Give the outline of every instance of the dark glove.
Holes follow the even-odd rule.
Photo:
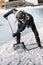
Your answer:
[[[5,19],[8,19],[6,18],[8,17],[4,16]]]
[[[12,34],[13,36],[14,37],[18,34],[14,33]]]

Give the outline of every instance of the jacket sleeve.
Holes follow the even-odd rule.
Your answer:
[[[20,25],[19,23],[18,28],[18,29],[16,33],[15,32],[16,35],[24,30],[26,26],[25,24]]]
[[[17,32],[21,32],[25,29],[26,25],[27,24],[22,24],[21,27],[18,28]]]

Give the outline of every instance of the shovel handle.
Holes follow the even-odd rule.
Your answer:
[[[17,8],[16,10],[15,8],[11,10],[5,14],[4,15],[3,17],[5,18],[9,16],[10,14],[14,13],[15,14],[17,10]]]

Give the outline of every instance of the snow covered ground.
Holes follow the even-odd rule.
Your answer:
[[[4,45],[0,47],[0,65],[43,65],[43,48],[42,49],[38,48],[34,49],[36,46],[37,48],[37,44],[32,43],[34,44],[30,43],[30,40],[32,42],[33,41],[34,43],[33,39],[33,35],[31,34],[26,34],[22,39],[22,41],[24,37],[24,39],[26,47],[30,50],[28,51],[27,51],[23,49],[19,48],[21,49],[14,50],[13,47],[13,45],[15,40],[13,40],[9,43],[5,44]],[[43,42],[43,40],[41,43],[43,47]],[[30,36],[31,38],[32,39],[29,38]],[[42,36],[42,35],[41,34],[41,36]],[[27,39],[26,40],[26,38],[27,38]],[[31,48],[32,48],[32,49],[31,50]]]
[[[9,26],[8,23],[6,24],[7,21],[6,20],[4,20],[4,18],[2,16],[4,15],[0,15],[0,20],[1,20],[1,22],[4,25],[3,27],[0,27],[1,30],[0,31],[1,31],[0,33],[4,33],[4,34],[3,34],[4,36],[2,36],[2,39],[1,39],[1,37],[0,38],[1,39],[0,41],[2,41],[2,39],[4,39],[4,41],[7,40],[6,42],[9,41],[9,43],[6,43],[0,46],[0,65],[43,65],[43,48],[41,49],[37,47],[37,44],[34,35],[32,31],[30,28],[28,29],[26,28],[26,30],[25,31],[23,31],[23,33],[22,33],[21,41],[25,42],[26,47],[28,48],[29,51],[27,51],[21,48],[20,49],[15,50],[13,48],[13,44],[16,43],[15,38],[12,38],[12,36],[9,36],[13,34],[12,34]],[[39,36],[41,40],[41,44],[43,46],[43,7],[40,7],[40,8],[35,8],[33,7],[33,8],[26,7],[21,9],[25,9],[26,12],[30,13],[30,14],[32,14],[33,17],[34,17],[34,19],[37,29],[39,33]],[[15,28],[13,27],[15,25],[13,24],[14,23],[14,18],[13,21],[12,21],[12,17],[13,15],[12,16],[9,16],[9,21],[12,21],[11,23],[13,28]],[[15,33],[15,29],[13,29]],[[0,13],[0,14],[3,14],[3,13]],[[2,28],[4,27],[5,29]],[[6,32],[5,30],[7,30]],[[4,32],[2,32],[3,30]],[[9,37],[11,37],[11,39]],[[10,39],[10,41],[8,39]],[[13,39],[12,41],[11,39]],[[16,25],[18,25],[16,24]],[[11,19],[11,20],[10,19]],[[4,20],[4,21],[3,20]],[[3,22],[2,21],[3,21]],[[3,23],[4,22],[4,23]],[[5,24],[6,24],[6,25]],[[5,27],[6,27],[6,28]],[[6,33],[6,34],[5,33]],[[6,35],[7,34],[7,35]],[[0,35],[1,36],[1,35]],[[5,37],[4,37],[5,36]],[[37,47],[37,48],[36,47]]]

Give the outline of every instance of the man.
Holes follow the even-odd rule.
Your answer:
[[[34,21],[33,17],[29,14],[23,11],[17,11],[15,14],[15,16],[18,21],[18,28],[16,33],[13,33],[13,37],[15,37],[16,35],[17,39],[16,42],[17,40],[17,44],[21,44],[20,43],[21,32],[27,27],[28,29],[30,27],[32,30],[35,36],[37,44],[38,44],[38,47],[41,47],[40,40],[38,32],[34,23]]]

